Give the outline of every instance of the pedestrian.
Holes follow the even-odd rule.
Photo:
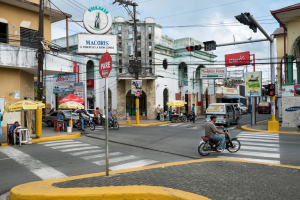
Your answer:
[[[3,115],[1,113],[1,108],[0,111],[0,146],[3,144],[1,144],[2,130],[1,125],[1,121],[3,121]]]
[[[161,119],[160,118],[161,110],[160,105],[159,103],[156,109],[157,116],[157,120]]]
[[[195,122],[195,104],[192,104],[192,120],[194,124]]]

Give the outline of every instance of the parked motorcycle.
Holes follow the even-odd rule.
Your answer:
[[[112,116],[112,120],[111,120],[109,125],[108,123],[108,128],[114,128],[112,129],[118,130],[119,128],[119,123],[117,122],[117,118],[114,116]],[[103,116],[103,123],[102,121],[103,125],[104,130],[106,127],[105,122],[106,118],[104,114]]]
[[[85,119],[84,124],[85,129],[87,126],[89,126],[90,130],[93,131],[95,130],[95,124],[92,118],[89,118],[87,122]],[[82,126],[81,121],[82,120],[78,119],[76,125],[78,130],[82,130]]]
[[[211,153],[215,153],[218,152],[217,149],[219,142],[217,141],[212,140],[204,136],[202,136],[203,141],[202,139],[199,144],[198,149],[199,154],[203,156],[207,156]],[[225,150],[226,148],[229,152],[234,153],[238,151],[240,149],[241,145],[238,139],[236,138],[230,138],[229,134],[228,133],[228,129],[225,129],[224,127],[223,132],[227,132],[227,134],[225,134],[225,145],[226,143]]]
[[[192,120],[192,117],[194,117],[190,114],[186,112],[185,112],[182,114],[186,116],[186,121],[188,121]],[[195,122],[197,119],[197,115],[195,115]]]

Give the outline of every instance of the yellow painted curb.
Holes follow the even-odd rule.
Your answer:
[[[81,136],[81,135],[80,131],[79,133],[75,133],[70,135],[64,135],[56,136],[44,137],[37,139],[33,139],[32,142],[33,143],[43,142],[55,140],[65,139],[76,138]],[[7,143],[2,143],[2,145],[0,147],[12,146],[14,146],[10,144],[9,146]]]
[[[34,182],[21,185],[12,188],[10,196],[11,200],[28,200],[35,199],[44,200],[48,199],[71,200],[76,199],[81,200],[100,199],[114,199],[118,200],[131,199],[171,199],[169,200],[178,199],[197,199],[204,200],[209,199],[203,196],[169,188],[152,186],[140,186],[136,185],[132,186],[120,186],[100,187],[78,188],[57,188],[52,186],[52,184],[61,182],[99,176],[105,176],[105,172],[98,173],[69,177]],[[122,170],[111,171],[109,175],[119,174],[136,171],[159,168],[171,166],[205,162],[222,161],[241,162],[276,166],[296,169],[300,170],[300,166],[295,166],[276,164],[252,161],[228,158],[208,158],[210,159],[193,160],[162,164],[142,167]]]
[[[241,126],[241,129],[245,131],[252,132],[259,132],[270,133],[285,134],[293,134],[300,135],[300,132],[286,132],[276,131],[278,132],[274,131],[270,131],[255,129],[247,128],[246,126],[248,125],[243,125],[245,126]]]
[[[120,125],[127,126],[142,127],[153,126],[165,124],[171,123],[171,121],[167,121],[165,122],[152,123],[148,124],[118,124]]]

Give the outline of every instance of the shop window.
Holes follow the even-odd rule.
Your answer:
[[[23,46],[33,48],[38,48],[38,42],[39,44],[38,35],[38,31],[21,27],[20,28],[20,45]]]
[[[0,23],[0,43],[8,43],[8,27],[6,23]]]

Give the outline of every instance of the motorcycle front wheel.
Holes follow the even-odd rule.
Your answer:
[[[233,147],[230,146],[226,149],[230,152],[233,153],[237,152],[240,148],[241,146],[240,142],[236,139],[232,139],[234,140],[231,140],[231,142],[233,146]]]
[[[76,125],[77,129],[80,130],[81,130],[81,122],[79,120]]]
[[[208,156],[210,153],[210,151],[207,151],[203,149],[209,146],[211,146],[207,143],[203,143],[199,145],[198,149],[198,153],[203,156]],[[210,147],[209,148],[210,150]]]
[[[117,122],[115,122],[114,129],[117,130],[119,129],[119,123]]]
[[[95,123],[91,123],[90,126],[90,130],[93,131],[95,130]]]
[[[186,115],[182,116],[182,122],[186,122],[187,121],[187,117],[185,116]]]

